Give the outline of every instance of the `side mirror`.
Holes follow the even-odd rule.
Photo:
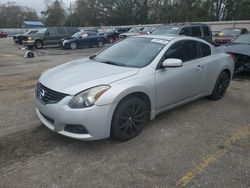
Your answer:
[[[50,35],[50,33],[48,32],[46,32],[45,35]]]
[[[172,68],[177,67],[182,67],[183,65],[183,63],[181,59],[169,58],[170,59],[166,59],[162,64],[162,67],[166,68],[169,67],[174,67]]]

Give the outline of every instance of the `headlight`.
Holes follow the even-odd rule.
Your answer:
[[[100,85],[102,86],[97,86],[86,90],[73,97],[68,104],[69,107],[72,108],[83,108],[92,106],[101,95],[105,93],[109,88],[110,90],[110,86],[106,85]]]
[[[31,41],[32,39],[32,37],[28,37],[28,40]]]

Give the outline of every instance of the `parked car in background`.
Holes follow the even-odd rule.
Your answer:
[[[8,34],[6,32],[2,31],[0,31],[0,38],[7,38]]]
[[[23,45],[30,47],[34,47],[38,49],[44,48],[42,47],[45,45],[56,45],[60,39],[66,38],[71,36],[77,32],[81,31],[78,28],[74,27],[48,27],[50,28],[45,28],[38,31],[37,33],[33,34],[28,34],[28,36],[26,40],[23,40]]]
[[[155,30],[152,34],[157,35],[178,35],[182,35],[195,37],[200,38],[210,43],[212,43],[212,34],[211,30],[209,26],[205,24],[200,24],[182,23],[178,23],[174,24],[164,25]]]
[[[140,32],[144,30],[143,29],[146,27],[134,27],[132,28],[128,31],[128,32],[120,34],[119,37],[121,39],[122,39],[132,36],[140,35]]]
[[[141,31],[138,33],[142,35],[143,33],[144,35],[151,34],[158,28],[156,27],[146,27]]]
[[[229,54],[234,58],[235,62],[235,73],[238,73],[244,71],[250,71],[250,35],[249,33],[247,34],[243,34],[239,36],[230,43],[223,45],[217,48]]]
[[[23,42],[23,40],[27,40],[28,39],[28,35],[31,35],[36,33],[40,30],[31,30],[23,34],[21,34],[13,35],[13,40],[15,43],[22,44]]]
[[[223,29],[220,33],[219,31],[219,34],[216,34],[214,38],[214,43],[218,45],[229,43],[231,42],[240,35],[246,33],[247,33],[247,29],[243,28],[227,28]]]
[[[105,36],[107,37],[107,41],[110,43],[112,43],[118,40],[119,40],[119,35],[128,31],[128,29],[126,28],[118,28],[112,27],[105,32]]]
[[[68,49],[74,49],[82,47],[87,47],[85,46],[91,47],[96,46],[101,47],[104,45],[103,36],[96,32],[92,32],[88,31],[89,32],[78,32],[76,33],[72,36],[65,39],[63,39],[59,41],[59,45],[63,48]]]
[[[211,99],[216,100],[223,98],[230,83],[234,68],[234,63],[230,56],[224,53],[220,53],[216,48],[203,40],[196,38],[181,36],[166,36],[142,35],[140,36],[130,37],[114,44],[95,55],[90,57],[77,60],[51,69],[44,72],[39,79],[35,89],[35,99],[36,113],[43,124],[53,131],[65,136],[82,140],[96,140],[111,137],[121,140],[128,140],[137,136],[143,129],[147,120],[153,119],[159,114],[163,112],[203,97],[209,96]]]

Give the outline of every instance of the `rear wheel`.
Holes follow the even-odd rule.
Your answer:
[[[35,41],[35,46],[37,49],[41,49],[43,46],[43,42],[39,40]]]
[[[147,112],[147,107],[145,103],[141,99],[134,97],[133,98],[129,98],[124,100],[119,103],[114,113],[112,123],[111,130],[111,134],[113,138],[124,141],[129,140],[137,136],[142,130],[146,122],[148,113]]]
[[[114,41],[115,40],[111,37],[110,39],[109,37],[109,43],[113,43]]]
[[[223,72],[222,71],[217,79],[215,86],[213,90],[213,93],[208,97],[213,100],[218,100],[222,98],[223,98],[230,83],[230,76],[228,72],[224,71]]]
[[[103,47],[104,44],[103,41],[99,41],[98,43],[98,47]]]

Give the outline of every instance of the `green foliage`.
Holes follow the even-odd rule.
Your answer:
[[[235,20],[250,20],[250,0],[237,0],[239,1],[231,0],[76,0],[75,4],[69,9],[65,8],[61,0],[44,0],[47,5],[47,9],[44,13],[43,19],[47,26],[76,26],[80,27],[87,26],[116,25],[144,24],[151,23],[191,22],[195,21],[199,22],[204,21]],[[37,20],[37,16],[34,10],[25,7],[21,7],[16,4],[10,3],[4,5],[0,5],[0,27],[20,27],[24,19],[31,20]]]
[[[53,4],[47,7],[46,16],[47,14],[46,25],[49,26],[63,26],[64,24],[65,19],[66,15],[65,11],[60,1],[58,0],[56,0],[52,3]]]
[[[0,5],[0,28],[4,28],[2,27],[9,28],[18,28],[22,26],[24,20],[34,21],[38,20],[38,17],[35,11],[35,10],[25,7],[19,6],[15,3],[8,3],[6,4]]]

